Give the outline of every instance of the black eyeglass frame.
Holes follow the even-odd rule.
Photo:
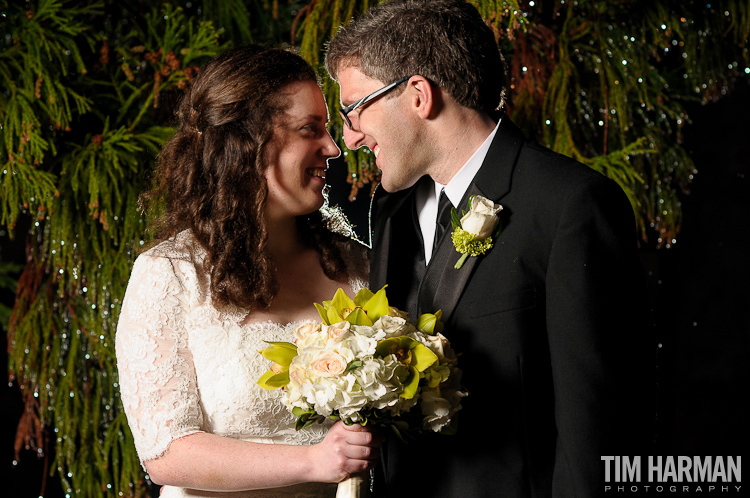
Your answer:
[[[410,79],[411,75],[397,80],[368,95],[357,101],[345,107],[340,108],[339,111],[345,123],[349,129],[352,129],[352,124],[348,114],[356,109],[381,96],[390,91],[402,83]]]

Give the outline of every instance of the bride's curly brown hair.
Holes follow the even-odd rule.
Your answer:
[[[268,145],[273,139],[273,118],[287,109],[281,95],[284,88],[291,83],[307,81],[319,82],[316,73],[301,57],[287,50],[250,45],[221,53],[205,65],[179,104],[176,113],[178,129],[159,154],[152,188],[141,197],[148,209],[164,209],[150,225],[156,244],[188,229],[207,252],[203,269],[210,277],[210,288],[213,304],[219,307],[233,305],[249,310],[268,308],[278,290],[273,264],[267,250],[267,231],[264,218],[268,189],[264,173]],[[326,230],[320,211],[297,220],[303,238],[320,253],[322,267],[329,278],[339,280],[348,274],[343,254],[351,240]]]

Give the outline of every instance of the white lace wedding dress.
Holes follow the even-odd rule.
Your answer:
[[[268,391],[257,386],[257,381],[270,365],[257,351],[267,346],[266,341],[292,341],[292,331],[297,323],[281,324],[269,322],[242,324],[246,314],[240,309],[221,312],[211,305],[208,277],[201,271],[204,252],[187,231],[171,240],[163,242],[138,257],[133,268],[124,299],[116,336],[116,353],[122,402],[141,462],[156,458],[164,454],[173,440],[198,432],[206,432],[243,440],[271,444],[316,444],[324,438],[328,426],[316,424],[300,431],[294,430],[294,418],[280,402],[280,390]],[[217,493],[164,486],[160,497],[305,498],[331,497],[335,495],[335,484],[309,483],[284,488],[228,493]],[[350,283],[354,292],[366,285],[361,278],[353,278]]]

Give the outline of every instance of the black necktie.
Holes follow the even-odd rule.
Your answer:
[[[446,194],[442,189],[438,206],[438,212],[436,221],[435,233],[432,250],[432,255],[434,255],[438,245],[445,231],[451,223],[451,209],[453,206]]]

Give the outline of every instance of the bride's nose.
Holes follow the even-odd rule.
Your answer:
[[[327,130],[323,138],[324,142],[321,151],[322,155],[327,158],[334,158],[339,156],[341,152],[338,146],[335,142]]]

